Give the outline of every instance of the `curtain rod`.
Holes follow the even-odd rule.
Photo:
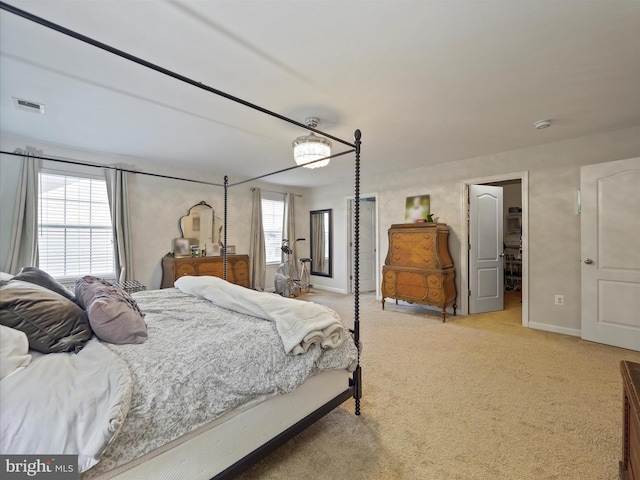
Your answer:
[[[0,154],[3,154],[20,157],[27,157],[44,160],[68,164],[123,171],[129,173],[145,175],[153,177],[169,179],[189,182],[220,187],[224,187],[224,184],[167,175],[153,173],[135,170],[103,164],[92,163],[83,161],[49,157],[41,155],[36,155],[26,152],[23,153],[0,150]],[[248,179],[239,181],[232,184],[228,184],[228,187],[232,187],[258,180],[263,178],[303,167],[305,165],[296,165],[279,170]],[[308,163],[314,163],[356,152],[352,149],[325,157]]]
[[[155,177],[189,182],[219,187],[223,187],[225,185],[217,183],[172,176],[138,171],[120,167],[116,167],[109,165],[98,164],[87,162],[49,157],[27,153],[19,153],[0,150],[0,154],[4,154],[13,156],[34,158],[44,160],[82,166],[111,169],[112,170],[117,170],[129,173],[145,175]]]
[[[287,192],[283,192],[270,190],[263,189],[259,187],[251,187],[250,189],[251,191],[255,191],[256,188],[260,188],[261,192],[273,193],[276,194],[287,195]],[[294,196],[299,197],[303,197],[303,195],[301,194],[294,193]]]
[[[87,162],[78,160],[74,160],[36,155],[25,151],[21,152],[16,151],[12,152],[0,150],[0,154],[4,154],[19,157],[26,157],[74,165],[123,171],[128,173],[144,175],[154,177],[188,182],[220,187],[224,187],[224,184],[173,176],[153,173],[119,167],[110,165]],[[305,165],[295,165],[290,167],[245,180],[242,180],[232,184],[228,184],[228,187],[236,186],[251,182],[266,177],[280,173],[303,167]],[[325,157],[309,163],[319,162],[328,159],[330,159],[354,152],[356,150],[349,150]],[[274,193],[284,193],[282,192],[271,192]]]
[[[0,9],[4,10],[58,32],[81,41],[145,67],[196,87],[240,104],[276,118],[321,135],[348,146],[355,148],[355,144],[306,125],[277,113],[224,92],[150,62],[79,33],[40,17],[3,2],[0,2]]]

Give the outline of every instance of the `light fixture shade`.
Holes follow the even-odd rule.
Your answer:
[[[326,139],[315,135],[312,131],[309,135],[298,137],[292,143],[294,151],[294,159],[298,165],[302,165],[306,168],[317,168],[326,166],[330,163],[330,159],[313,163],[307,166],[308,163],[331,155],[331,142]]]
[[[308,135],[298,137],[292,143],[294,151],[294,158],[297,165],[301,165],[307,168],[317,168],[326,166],[330,163],[330,159],[309,164],[309,163],[331,155],[331,142],[325,138],[319,137],[310,132]],[[320,122],[319,118],[315,117],[306,117],[305,124],[309,127],[316,128]]]

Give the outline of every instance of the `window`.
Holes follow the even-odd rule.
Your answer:
[[[112,229],[106,185],[106,181],[102,177],[74,176],[44,171],[39,174],[39,209],[38,230],[39,264],[42,269],[61,281],[72,281],[87,274],[110,279],[115,278]]]
[[[284,220],[284,195],[276,193],[263,192],[261,200],[263,225],[265,239],[266,261],[267,264],[277,264],[281,263],[281,250],[283,234]]]

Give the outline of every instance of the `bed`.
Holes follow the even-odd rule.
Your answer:
[[[230,312],[234,301],[218,303],[207,297],[209,285],[176,285],[177,289],[136,293],[134,299],[144,314],[149,334],[145,343],[119,345],[90,339],[79,353],[34,354],[31,365],[2,380],[3,412],[5,395],[16,388],[36,368],[48,372],[50,359],[90,358],[97,372],[102,361],[113,364],[116,373],[105,376],[117,385],[115,398],[110,398],[101,437],[109,437],[103,447],[98,446],[86,455],[81,479],[108,479],[170,478],[217,479],[233,478],[351,397],[355,399],[355,414],[359,416],[362,393],[361,368],[359,364],[359,217],[361,132],[356,129],[353,142],[346,141],[250,103],[104,44],[7,4],[0,3],[1,9],[208,92],[327,137],[352,149],[325,158],[331,158],[353,153],[355,161],[354,316],[352,325],[330,326],[319,338],[314,334],[298,346],[282,333],[292,323],[256,319],[264,308],[260,305],[251,311]],[[186,364],[203,363],[188,355],[194,352],[222,352],[248,361],[248,366],[236,366],[233,374],[208,371],[200,376],[180,376],[176,372],[184,371],[172,362],[176,356],[186,359]],[[268,387],[238,388],[248,380],[266,376],[262,370],[270,362],[256,360],[254,348],[269,336],[267,344],[285,346],[278,355],[273,347],[264,347],[272,357],[282,357],[281,377]],[[224,244],[227,244],[228,192],[230,188],[267,177],[269,173],[234,183],[224,176]],[[233,391],[221,406],[213,402],[220,383],[227,383]],[[231,365],[225,356],[204,363],[218,367]],[[270,303],[269,295],[244,289],[239,295],[251,296],[260,295]],[[209,331],[210,323],[202,320],[202,316],[215,319],[217,330]],[[274,307],[278,312],[293,310],[292,304]],[[46,160],[73,163],[78,161],[34,156]],[[249,369],[257,369],[263,375],[244,375]],[[223,252],[223,278],[226,279],[226,252]],[[196,390],[186,393],[186,384],[196,384]],[[335,342],[335,329],[342,332],[341,341]],[[179,337],[188,337],[185,345],[175,343]],[[148,174],[143,172],[117,168],[135,174]],[[242,337],[225,337],[230,331]],[[149,384],[159,384],[152,394]],[[162,406],[154,395],[164,397]],[[219,380],[231,376],[236,382]],[[221,321],[228,318],[234,328]],[[105,166],[80,162],[84,165],[99,167]],[[244,297],[235,304],[246,305]],[[301,374],[292,378],[293,371]],[[201,316],[191,317],[197,311]]]
[[[178,288],[134,293],[135,301],[145,316],[148,337],[141,343],[116,344],[92,338],[77,352],[43,354],[31,349],[32,363],[0,381],[2,401],[2,453],[78,453],[82,478],[141,478],[168,464],[184,472],[185,465],[193,470],[188,478],[210,478],[222,472],[276,434],[310,414],[325,401],[340,395],[357,363],[358,351],[341,319],[327,307],[245,289],[214,277],[184,277],[175,283]],[[18,277],[3,288],[3,308],[14,290],[35,289]],[[192,458],[200,446],[205,464]],[[242,304],[236,310],[231,310],[235,302]]]

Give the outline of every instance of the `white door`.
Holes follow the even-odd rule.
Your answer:
[[[359,292],[365,292],[376,291],[376,239],[377,235],[376,216],[376,197],[360,198],[360,227],[359,232],[360,236],[359,255]],[[354,255],[354,248],[353,244],[354,234],[354,199],[349,199],[349,269],[350,291],[353,292],[354,288],[353,280],[354,270],[353,261]]]
[[[503,187],[480,185],[469,185],[469,192],[469,300],[469,314],[503,310],[504,306],[503,233]]]
[[[376,209],[375,198],[367,198],[361,199],[360,206],[360,268],[359,272],[360,288],[360,292],[370,292],[376,290],[376,219],[375,215]]]
[[[581,167],[581,237],[582,339],[640,351],[640,158],[637,158]]]

